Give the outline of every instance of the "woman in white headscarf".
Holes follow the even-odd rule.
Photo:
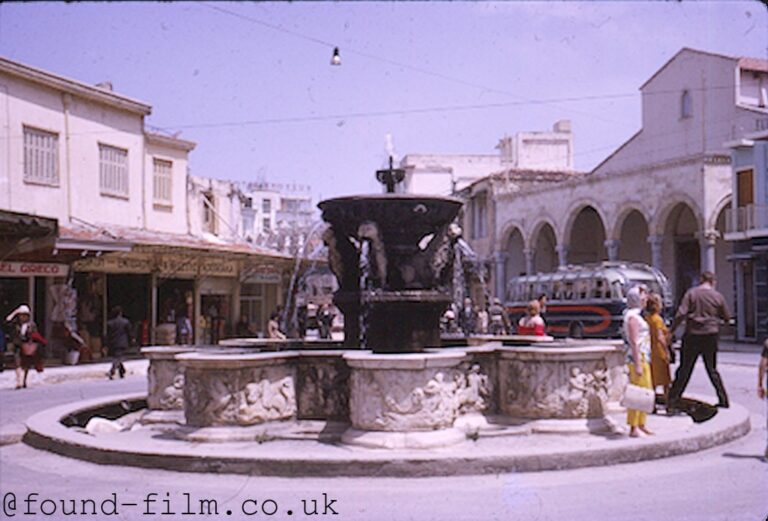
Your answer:
[[[6,317],[6,321],[10,323],[12,327],[11,340],[14,346],[14,354],[16,370],[16,389],[27,388],[27,379],[30,368],[34,367],[39,372],[43,372],[43,357],[42,348],[47,342],[38,332],[35,324],[31,319],[31,311],[28,305],[22,304]]]
[[[652,389],[652,384],[650,363],[651,355],[651,346],[649,326],[641,314],[646,304],[646,292],[640,287],[633,287],[627,293],[627,308],[625,312],[623,325],[625,338],[627,342],[627,354],[629,370],[630,383],[645,388]],[[627,409],[627,422],[630,427],[630,437],[636,437],[653,434],[645,425],[647,414],[637,410]]]

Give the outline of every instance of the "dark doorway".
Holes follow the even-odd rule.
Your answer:
[[[150,299],[150,284],[148,275],[124,274],[108,274],[107,279],[107,306],[108,318],[111,318],[111,310],[118,305],[122,307],[124,317],[130,321],[134,329],[134,337],[141,341],[140,332],[148,327]]]
[[[700,249],[699,242],[695,239],[676,238],[675,242],[676,276],[676,288],[675,292],[677,306],[687,290],[697,284],[700,271]]]

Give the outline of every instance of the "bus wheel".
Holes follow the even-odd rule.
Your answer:
[[[582,339],[584,331],[583,325],[579,322],[575,323],[571,323],[569,329],[569,337],[577,339]]]

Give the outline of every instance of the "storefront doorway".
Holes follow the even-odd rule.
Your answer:
[[[142,335],[143,331],[148,331],[150,314],[150,275],[132,274],[107,274],[107,308],[109,315],[115,306],[122,306],[123,314],[131,323],[137,343],[144,345],[149,343],[149,339],[146,334]]]
[[[185,317],[189,319],[189,324],[192,330],[197,327],[194,312],[194,281],[190,279],[180,279],[160,278],[157,282],[157,311],[156,322],[158,327],[155,333],[156,343],[163,345],[172,344],[185,341],[177,336],[177,327]],[[193,332],[189,332],[187,340],[194,338]]]

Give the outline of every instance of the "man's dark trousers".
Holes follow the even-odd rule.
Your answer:
[[[719,374],[716,368],[716,359],[718,344],[718,334],[698,335],[686,334],[683,339],[680,365],[676,372],[674,381],[669,394],[670,406],[675,406],[678,402],[690,379],[697,358],[701,355],[710,380],[716,391],[718,399],[718,405],[727,407],[729,403],[727,394]]]

